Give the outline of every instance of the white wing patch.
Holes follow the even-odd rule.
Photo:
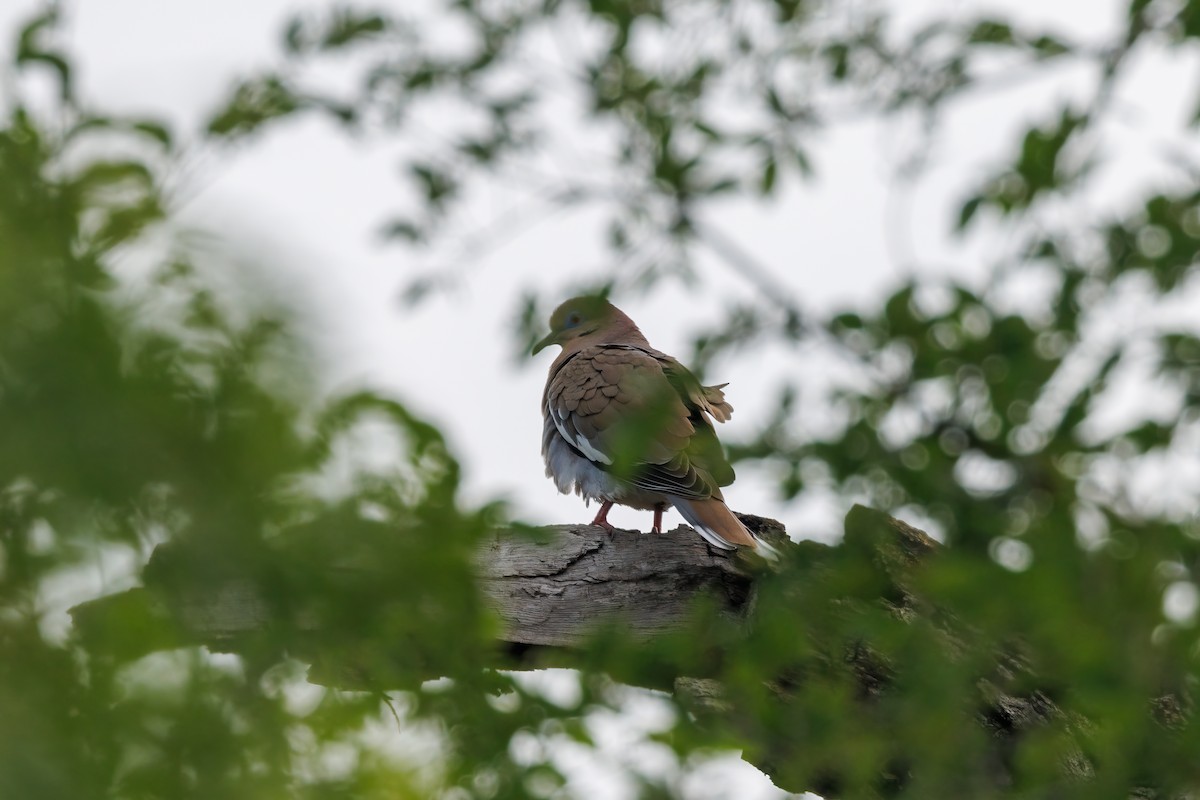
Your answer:
[[[576,448],[590,460],[611,466],[613,462],[611,458],[594,448],[586,438],[566,425],[565,420],[557,411],[552,404],[548,404],[548,410],[558,432],[566,441]]]

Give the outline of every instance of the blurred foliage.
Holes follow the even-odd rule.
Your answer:
[[[557,786],[553,769],[507,759],[507,740],[546,704],[530,695],[519,713],[495,708],[495,695],[521,691],[503,677],[477,668],[495,633],[475,589],[471,568],[476,542],[494,523],[496,508],[463,509],[456,496],[460,469],[437,431],[388,398],[363,393],[320,403],[308,393],[310,363],[287,310],[255,298],[250,283],[234,293],[171,232],[169,207],[160,189],[175,137],[157,121],[113,117],[87,110],[73,92],[70,57],[54,48],[55,16],[50,12],[22,30],[13,85],[47,66],[59,89],[50,108],[10,97],[0,129],[0,428],[0,794],[4,798],[428,797],[458,783],[487,785],[493,796],[523,797],[526,777]],[[141,578],[166,596],[238,579],[269,588],[270,622],[235,660],[184,644],[177,620],[131,597],[86,631],[62,632],[67,605],[99,589],[124,588],[139,576],[120,563],[142,563],[164,539],[174,542],[168,557],[152,559]],[[364,641],[385,642],[396,659],[389,686],[414,686],[413,696],[388,701],[379,690],[353,693],[320,689],[312,700],[295,700],[303,672],[292,658],[316,624],[326,632],[308,651],[371,670],[356,653]],[[426,724],[422,756],[396,755],[363,732],[398,725],[398,703],[409,727]],[[388,467],[370,470],[355,461],[355,451],[390,442]],[[159,264],[143,279],[117,267],[137,260]],[[388,574],[374,578],[353,568],[363,562],[389,564]],[[448,682],[422,695],[421,682],[438,675]]]
[[[282,65],[238,85],[205,133],[219,145],[308,112],[401,138],[412,201],[383,231],[412,247],[436,247],[485,179],[497,179],[553,208],[599,207],[607,214],[618,293],[645,289],[666,276],[694,280],[693,256],[706,248],[738,270],[763,296],[696,340],[699,367],[750,344],[785,343],[791,356],[776,412],[730,455],[777,469],[784,496],[856,501],[923,519],[949,546],[899,571],[879,566],[880,541],[850,525],[841,547],[798,546],[785,570],[762,578],[753,628],[736,627],[703,607],[684,633],[645,646],[609,629],[579,657],[585,668],[578,700],[558,706],[504,673],[483,670],[494,628],[471,583],[471,552],[499,512],[464,508],[456,498],[458,467],[437,432],[390,399],[365,394],[321,404],[302,390],[307,363],[287,312],[232,303],[182,247],[130,296],[117,259],[152,246],[171,218],[159,187],[176,138],[163,124],[86,111],[49,13],[19,31],[13,81],[40,70],[56,81],[52,114],[10,98],[0,130],[0,387],[0,797],[553,796],[563,782],[546,749],[515,747],[529,737],[589,739],[582,713],[613,701],[601,677],[666,688],[680,674],[721,680],[725,713],[682,708],[662,740],[684,757],[712,747],[739,747],[782,786],[854,797],[1180,797],[1200,790],[1200,732],[1194,719],[1200,342],[1194,316],[1170,311],[1194,303],[1200,214],[1194,166],[1103,219],[1049,213],[1087,198],[1117,86],[1135,55],[1195,48],[1200,1],[1130,0],[1119,35],[1098,46],[1001,18],[933,18],[899,32],[885,5],[776,0],[453,2],[398,17],[345,7],[299,16],[285,28]],[[919,277],[858,311],[811,319],[704,214],[729,194],[769,197],[813,171],[813,137],[848,117],[914,115],[932,132],[949,101],[1063,62],[1094,65],[1095,90],[1027,129],[951,220],[966,237],[991,224],[1010,231],[1021,247],[980,284]],[[131,605],[93,639],[55,633],[55,586],[85,580],[122,552],[140,564],[167,538],[176,556],[149,561],[143,579],[163,591],[240,578],[271,588],[270,624],[231,657],[177,644],[176,621]],[[548,170],[542,162],[569,101],[600,136],[598,158]],[[351,666],[393,693],[304,690],[293,656]],[[812,397],[799,342],[813,342],[854,373],[824,396]],[[311,72],[352,52],[362,80],[344,97],[316,88]],[[388,470],[345,465],[362,430],[397,448]],[[1101,412],[1138,383],[1155,396],[1114,425]],[[1002,696],[1054,710],[1024,728],[1003,716]],[[393,710],[412,755],[398,756],[367,733],[389,724]],[[525,338],[543,319],[544,298],[531,295],[519,315]],[[1008,290],[1031,277],[1048,288],[1036,301],[1013,304]],[[417,275],[407,295],[415,301],[454,273]],[[1129,296],[1143,303],[1134,327],[1109,319]],[[816,404],[835,422],[815,431],[804,423]],[[676,795],[678,786],[646,780],[645,796]],[[350,568],[386,563],[375,579]],[[444,128],[420,137],[431,116]]]

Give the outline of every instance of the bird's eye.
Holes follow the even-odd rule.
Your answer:
[[[581,316],[578,312],[574,312],[568,315],[564,323],[564,328],[569,329],[578,326],[582,320]]]

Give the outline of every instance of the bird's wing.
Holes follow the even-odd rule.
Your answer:
[[[689,410],[691,422],[697,430],[688,449],[692,465],[709,473],[719,486],[727,486],[733,482],[735,475],[716,436],[712,421],[725,422],[732,417],[733,407],[725,399],[723,389],[727,384],[712,386],[703,386],[689,370],[673,358],[656,350],[651,354],[659,361],[666,376]]]
[[[546,388],[545,413],[564,440],[592,463],[644,490],[696,499],[720,496],[718,487],[732,480],[732,472],[724,458],[707,419],[685,393],[681,394],[656,355],[636,346],[603,345],[587,348],[566,359],[550,377]],[[714,446],[720,460],[713,457]]]
[[[672,357],[658,351],[647,351],[659,361],[667,377],[678,393],[690,407],[701,412],[717,422],[726,422],[731,418],[734,408],[726,401],[723,390],[728,384],[721,384],[714,386],[703,386],[692,372]]]

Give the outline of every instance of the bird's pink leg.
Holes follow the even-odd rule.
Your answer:
[[[655,506],[654,511],[653,523],[651,533],[662,533],[662,518],[664,507],[662,504]]]
[[[597,514],[590,524],[594,526],[599,526],[606,529],[611,533],[615,530],[614,526],[608,522],[606,518],[608,513],[614,504],[612,501],[603,501]]]

